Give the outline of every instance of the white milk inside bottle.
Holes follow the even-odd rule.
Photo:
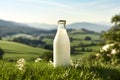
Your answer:
[[[58,27],[56,35],[54,39],[53,46],[53,59],[54,67],[61,66],[68,66],[70,63],[70,41],[65,27],[66,23],[66,21],[64,20],[59,20],[58,23]]]

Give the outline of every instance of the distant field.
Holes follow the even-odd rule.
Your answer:
[[[101,38],[100,37],[100,35],[98,34],[91,34],[85,33],[87,34],[77,34],[73,35],[75,34],[70,34],[69,36],[75,39],[83,39],[87,36],[91,37],[93,41],[94,40]]]
[[[15,35],[3,37],[3,40],[13,40],[15,38],[21,37],[25,37],[30,39],[34,39],[35,38],[31,35],[25,34],[15,34]]]
[[[70,40],[71,42],[71,48],[74,47],[74,52],[72,52],[72,56],[71,57],[72,59],[85,57],[91,55],[89,54],[93,54],[98,53],[95,51],[97,51],[102,47],[98,45],[92,45],[92,43],[100,43],[98,42],[94,42],[98,40],[99,42],[100,38],[100,34],[96,33],[88,33],[84,31],[80,30],[73,30],[72,32],[68,32],[68,34],[70,38],[71,39],[72,37],[72,40]],[[45,47],[39,48],[37,48],[33,47],[18,43],[6,41],[0,41],[0,47],[4,49],[5,53],[4,57],[5,59],[8,58],[17,59],[21,57],[27,58],[29,59],[33,57],[37,57],[42,54],[48,51],[49,50],[43,49]],[[3,37],[3,40],[12,40],[14,38],[21,37],[25,37],[31,39],[38,39],[36,38],[39,37],[39,36],[44,38],[39,39],[43,42],[44,42],[46,43],[42,46],[49,45],[51,48],[53,45],[53,43],[54,37],[52,32],[52,35],[48,35],[47,33],[45,34],[41,34],[38,36],[36,37],[36,36],[25,34],[18,34],[10,36]],[[89,49],[93,50],[91,52],[87,51],[82,51],[83,48],[85,48],[85,50]],[[90,40],[85,40],[86,37],[90,37],[92,39]],[[86,45],[90,45],[88,46],[81,47],[81,44]]]
[[[18,43],[6,41],[1,41],[0,39],[0,46],[4,51],[5,52],[4,57],[6,59],[14,59],[12,60],[16,59],[15,60],[20,58],[24,58],[29,60],[31,58],[39,57],[41,55],[48,51],[49,51],[49,50],[38,48],[33,47]],[[87,57],[91,54],[95,54],[97,52],[82,52],[78,50],[80,50],[79,46],[78,48],[75,49],[77,49],[79,53],[74,55],[71,55],[71,59],[76,59],[80,58]],[[91,48],[99,50],[101,47],[99,46],[90,46],[92,47],[88,47]]]
[[[50,50],[40,49],[42,48],[36,48],[22,44],[13,42],[5,41],[1,41],[0,39],[0,46],[4,51],[5,52],[4,56],[5,60],[7,58],[13,59],[17,59],[22,57],[28,59],[35,57],[39,57],[40,55]]]
[[[91,46],[89,47],[85,47],[85,48],[94,50],[91,52],[86,52],[88,51],[84,52],[80,51],[81,49],[81,47],[75,48],[75,49],[77,53],[77,54],[74,55],[74,53],[71,57],[71,59],[75,59],[88,57],[93,54],[94,54],[98,53],[96,52],[100,50],[102,46]]]

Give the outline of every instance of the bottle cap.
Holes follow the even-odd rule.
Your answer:
[[[58,24],[66,24],[66,20],[60,20],[59,19]]]

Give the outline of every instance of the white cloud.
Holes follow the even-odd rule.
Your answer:
[[[50,6],[48,7],[46,8],[57,7],[63,8],[67,8],[71,7],[65,4],[53,1],[49,0],[15,0],[17,1],[25,3],[31,4],[34,6],[44,6],[42,5],[46,6]],[[26,5],[27,5],[28,4],[26,4]],[[39,5],[36,5],[37,4]]]

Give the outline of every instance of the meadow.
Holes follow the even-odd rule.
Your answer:
[[[4,50],[5,54],[4,55],[4,59],[8,59],[9,58],[14,59],[18,59],[22,57],[24,58],[31,59],[29,58],[34,58],[38,57],[47,52],[52,52],[53,42],[54,37],[55,35],[54,31],[50,33],[51,34],[45,33],[37,35],[20,34],[11,35],[3,37],[1,41],[0,42],[0,47]],[[68,30],[68,34],[70,38],[71,44],[71,59],[75,58],[79,58],[86,57],[92,54],[94,54],[99,51],[102,46],[103,45],[97,45],[101,42],[99,41],[100,39],[100,34],[98,33],[87,31],[83,29],[77,29],[79,30],[74,29],[72,30]],[[35,42],[34,40],[40,41],[44,43],[46,43],[39,47],[39,43],[38,45],[35,46],[37,47],[35,47],[31,45],[35,45],[34,44],[28,41],[27,42],[29,42],[29,45],[27,45],[23,43],[21,45],[21,42],[25,42],[27,41],[25,40],[27,37],[27,40],[33,40]],[[20,42],[16,42],[12,39],[17,38],[18,38],[19,41],[19,37],[23,37],[25,41],[21,40],[22,41]],[[90,39],[91,40],[86,40],[86,37],[89,37]],[[44,47],[45,46],[47,47]]]
[[[5,59],[16,60],[20,58],[24,58],[30,60],[31,58],[35,58],[38,57],[46,52],[48,52],[50,51],[45,49],[39,48],[37,48],[26,45],[19,43],[8,41],[6,41],[0,40],[0,47],[4,50],[4,54],[3,58]]]
[[[5,53],[4,56],[4,60],[0,60],[0,80],[120,80],[119,75],[120,77],[120,65],[118,64],[112,64],[108,62],[103,63],[102,61],[95,59],[96,60],[89,59],[89,56],[93,54],[96,54],[96,52],[80,52],[80,54],[72,54],[71,57],[71,65],[67,67],[56,67],[55,69],[52,63],[48,61],[42,60],[38,62],[35,62],[35,59],[46,52],[47,50],[48,52],[50,51],[45,49],[33,47],[19,43],[9,41],[5,41],[1,40],[0,43],[1,48],[3,49]],[[24,58],[25,60],[24,70],[18,70],[20,69],[16,66],[17,64],[17,60],[21,58]],[[97,49],[101,48],[101,46],[91,46],[91,48],[95,48],[98,47]],[[12,62],[10,61],[11,59],[16,61]]]
[[[69,36],[71,40],[71,49],[75,49],[74,50],[73,54],[71,51],[71,65],[67,67],[56,67],[55,69],[53,65],[49,60],[47,61],[43,59],[41,61],[37,62],[35,62],[36,58],[37,58],[44,54],[53,52],[51,50],[40,47],[35,47],[20,43],[16,42],[14,42],[11,40],[10,39],[21,36],[25,36],[27,35],[21,34],[19,34],[7,37],[2,40],[0,40],[0,46],[4,51],[3,60],[0,60],[0,80],[120,80],[119,75],[120,77],[120,65],[118,64],[112,64],[108,62],[102,62],[101,60],[97,59],[94,60],[90,58],[90,56],[95,54],[99,52],[99,51],[103,45],[99,45],[100,35],[101,34],[95,33],[78,33],[81,31],[77,30],[70,33],[69,32]],[[46,44],[52,46],[53,42],[53,35],[51,36],[47,36],[47,34],[41,34],[43,35],[41,41],[45,42]],[[21,65],[25,68],[22,70],[18,70],[20,69],[16,66],[17,64],[17,60],[19,60],[21,58],[25,59],[25,65]],[[35,37],[31,36],[27,36],[27,37],[32,39],[36,39]],[[90,37],[91,38],[90,40],[86,40],[86,37]],[[75,37],[74,35],[75,33]]]
[[[72,66],[64,67],[56,67],[55,69],[51,63],[42,61],[40,62],[34,63],[36,62],[26,62],[24,70],[19,70],[16,66],[17,63],[2,61],[0,61],[0,80],[120,80],[120,65],[112,65],[108,63],[104,64],[100,62],[96,61],[91,62],[87,61],[81,60],[82,61],[74,62],[75,63],[70,65]]]

